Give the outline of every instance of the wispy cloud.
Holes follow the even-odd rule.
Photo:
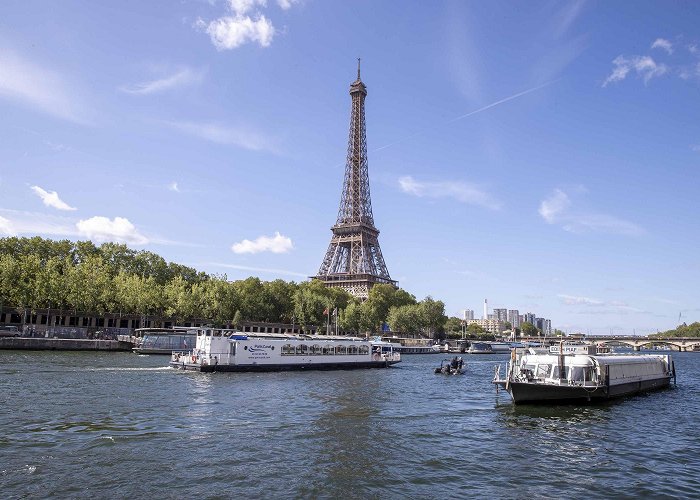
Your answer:
[[[232,264],[212,263],[207,263],[206,266],[214,266],[226,268],[246,271],[259,272],[268,274],[279,275],[286,275],[300,277],[304,278],[308,278],[310,273],[303,273],[292,271],[273,268],[254,267],[241,265]]]
[[[639,308],[633,307],[623,301],[617,300],[606,301],[582,296],[575,296],[564,294],[559,294],[558,296],[563,304],[571,306],[582,306],[586,308],[585,311],[579,311],[579,313],[586,314],[596,314],[600,315],[611,314],[650,314],[650,312]]]
[[[493,210],[497,210],[501,208],[501,204],[488,193],[475,185],[457,181],[421,182],[417,181],[411,176],[403,176],[398,179],[399,188],[404,192],[418,197],[435,198],[452,198],[460,202],[470,204],[476,205]]]
[[[233,252],[238,254],[249,253],[253,254],[262,252],[283,253],[287,253],[293,249],[293,245],[291,239],[276,232],[274,236],[261,236],[252,241],[247,239],[245,239],[240,242],[233,244],[231,248]]]
[[[142,245],[148,243],[148,238],[138,232],[134,225],[128,219],[121,217],[116,217],[112,220],[106,217],[100,216],[96,216],[89,219],[77,221],[76,226],[80,234],[92,240],[99,241],[114,241]]]
[[[180,189],[177,182],[174,181],[168,185],[168,189],[171,191],[179,193],[180,191]]]
[[[658,48],[662,49],[668,53],[669,55],[673,53],[673,48],[672,43],[668,40],[662,38],[658,38],[651,44],[651,48],[654,49]]]
[[[606,304],[604,302],[599,300],[586,297],[566,295],[567,294],[559,294],[558,296],[564,304],[569,305],[601,306]]]
[[[82,124],[89,123],[84,104],[80,102],[74,83],[69,84],[58,72],[26,60],[16,53],[6,48],[0,48],[0,97],[17,102],[58,118]]]
[[[590,232],[603,232],[633,236],[639,236],[647,233],[642,227],[634,223],[607,214],[573,211],[570,196],[560,189],[555,189],[552,194],[541,202],[538,211],[541,217],[549,224],[560,224],[564,230],[575,233]]]
[[[277,3],[281,9],[285,10],[289,10],[293,5],[297,4],[301,1],[299,0],[277,0]]]
[[[587,2],[584,0],[571,0],[573,1],[564,2],[562,8],[554,14],[554,32],[556,37],[559,37],[566,33],[581,13]]]
[[[618,82],[624,80],[632,70],[647,83],[653,78],[663,75],[668,71],[668,67],[662,63],[657,63],[654,59],[649,56],[642,56],[636,55],[628,57],[621,55],[612,61],[614,66],[612,72],[605,80],[602,85],[604,87],[611,83]]]
[[[17,234],[13,226],[12,222],[8,219],[4,217],[0,216],[0,234],[7,236],[14,236]]]
[[[152,94],[173,89],[180,87],[201,83],[204,77],[204,70],[196,70],[188,67],[184,67],[171,74],[158,79],[143,82],[132,85],[128,85],[120,87],[121,91],[131,94],[140,95],[145,95]]]
[[[234,127],[223,125],[216,123],[204,123],[181,121],[164,122],[170,126],[182,132],[216,143],[220,144],[237,146],[246,149],[257,151],[266,150],[275,151],[269,139],[253,131],[248,127]]]
[[[55,191],[48,192],[38,186],[31,186],[31,188],[37,196],[41,198],[44,205],[60,210],[69,211],[73,211],[77,209],[70,206],[62,200],[59,197],[58,193]]]

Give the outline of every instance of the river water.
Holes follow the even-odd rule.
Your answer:
[[[602,404],[582,406],[514,406],[506,392],[497,394],[491,383],[495,363],[505,364],[507,355],[466,356],[466,376],[434,375],[432,369],[443,358],[439,355],[406,355],[397,367],[381,370],[246,374],[224,373],[211,374],[187,373],[168,369],[168,357],[115,353],[87,353],[0,351],[0,488],[3,498],[60,496],[100,498],[156,496],[160,498],[206,497],[255,498],[523,498],[698,497],[700,493],[700,353],[674,353],[679,385],[668,390]]]

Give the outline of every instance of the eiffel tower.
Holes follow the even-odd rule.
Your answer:
[[[326,286],[342,288],[357,297],[366,299],[372,286],[377,283],[385,283],[397,287],[397,282],[391,279],[378,243],[379,230],[374,226],[369,184],[364,103],[367,92],[366,85],[360,80],[360,62],[358,58],[357,80],[350,85],[350,94],[352,99],[349,138],[343,189],[336,223],[331,229],[333,234],[328,248],[316,278],[324,282]]]

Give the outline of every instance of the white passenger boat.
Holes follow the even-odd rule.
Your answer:
[[[393,351],[391,343],[370,341],[354,337],[346,337],[338,336],[270,334],[261,333],[247,334],[231,330],[205,328],[197,330],[196,347],[188,353],[172,353],[170,366],[185,370],[195,370],[204,372],[223,371],[275,371],[298,370],[323,370],[369,368],[385,368],[400,362],[401,358],[399,353]]]
[[[537,403],[559,401],[587,401],[613,398],[640,393],[663,388],[669,386],[671,378],[675,381],[675,367],[670,355],[598,355],[595,346],[582,345],[572,346],[551,346],[548,353],[529,351],[513,352],[505,378],[500,378],[500,367],[497,366],[493,382],[510,393],[515,403]]]

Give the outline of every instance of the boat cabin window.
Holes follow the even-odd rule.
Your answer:
[[[296,347],[296,354],[301,355],[307,355],[309,352],[309,346],[305,344],[301,344]]]
[[[548,364],[537,364],[537,369],[535,373],[535,377],[537,378],[541,378],[542,379],[548,377],[551,371],[552,367],[552,365]]]
[[[284,346],[283,344],[281,351],[281,355],[285,356],[286,355],[294,355],[295,353],[295,349],[293,345],[289,344],[285,344]]]
[[[593,376],[594,372],[593,367],[580,367],[574,366],[569,368],[569,381],[574,382],[589,382],[593,380]]]
[[[358,353],[358,346],[352,345],[348,347],[348,351],[347,353],[351,355],[357,355]]]
[[[347,348],[345,345],[341,345],[336,347],[336,354],[341,355],[345,355],[347,352]]]
[[[230,345],[230,352],[231,356],[235,356],[236,354],[236,342],[231,342]]]
[[[314,355],[321,355],[322,353],[322,348],[320,345],[316,344],[313,344],[311,348],[311,354]]]
[[[369,352],[369,346],[367,345],[361,345],[359,348],[359,354],[363,355],[364,354],[368,354]]]

